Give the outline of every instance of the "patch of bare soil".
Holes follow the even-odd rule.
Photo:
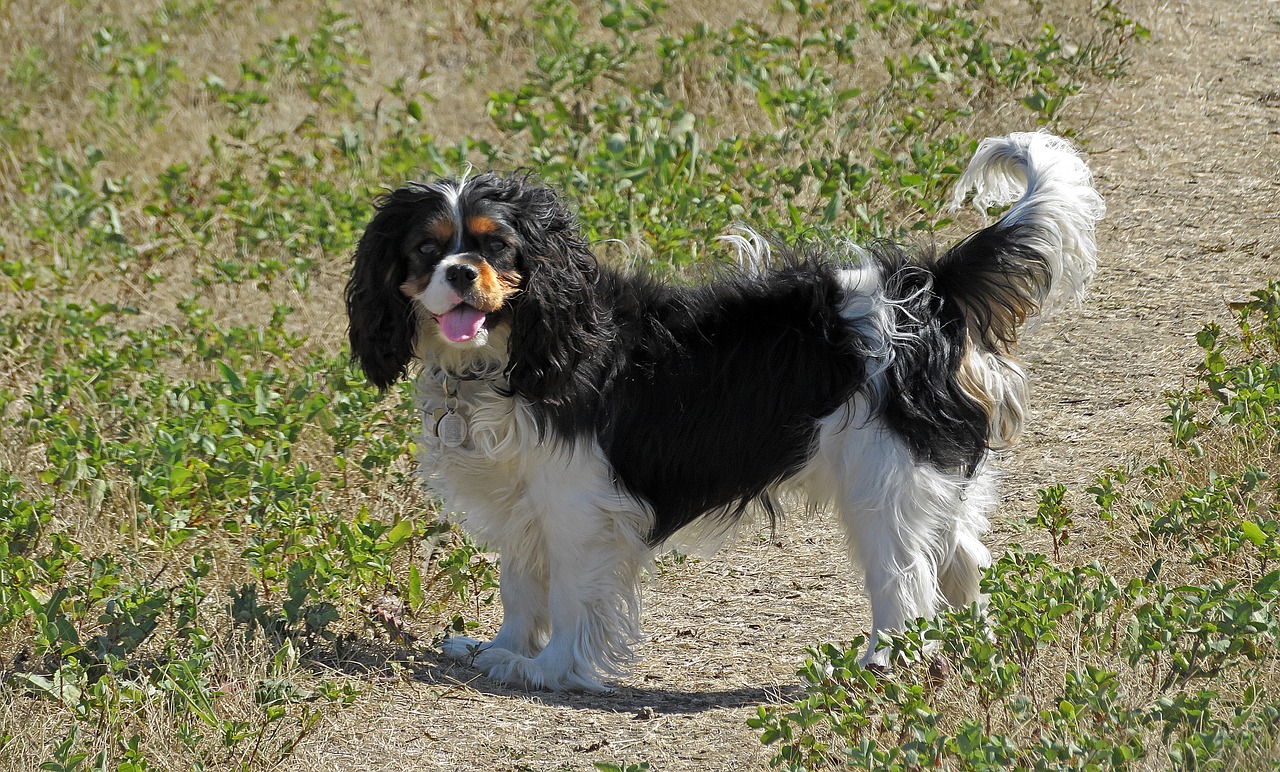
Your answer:
[[[1153,31],[1153,39],[1137,51],[1128,77],[1078,98],[1069,122],[1078,127],[1110,211],[1098,234],[1102,266],[1085,306],[1058,316],[1025,339],[1022,352],[1033,378],[1034,410],[1023,443],[998,461],[1005,472],[1002,502],[989,543],[996,552],[1015,542],[1048,549],[1020,524],[1034,511],[1036,488],[1062,481],[1078,493],[1103,468],[1156,454],[1164,441],[1162,393],[1183,386],[1197,359],[1194,335],[1206,321],[1226,319],[1226,303],[1242,298],[1280,272],[1280,5],[1275,0],[1193,0],[1131,8]],[[655,770],[733,770],[766,768],[770,753],[746,724],[758,704],[786,699],[798,690],[794,671],[808,645],[849,638],[868,626],[869,609],[832,523],[822,518],[789,522],[776,537],[748,535],[710,559],[669,566],[650,580],[644,593],[647,640],[635,672],[609,697],[512,691],[442,659],[428,661],[415,675],[370,682],[359,705],[334,717],[300,747],[289,765],[307,769],[588,769],[597,761],[650,762]],[[1108,559],[1105,532],[1083,522],[1065,560]],[[496,607],[485,620],[490,635],[500,622]]]

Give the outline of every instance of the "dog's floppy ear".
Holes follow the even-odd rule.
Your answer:
[[[512,390],[535,402],[560,429],[571,431],[573,407],[588,410],[603,385],[608,320],[598,296],[599,266],[580,234],[575,216],[562,205],[553,191],[517,180],[515,224],[524,243],[523,287],[512,303],[513,314],[508,379]]]
[[[413,305],[400,288],[407,278],[408,266],[403,244],[415,213],[430,193],[421,186],[409,185],[379,198],[375,203],[377,213],[362,235],[355,254],[353,270],[346,289],[346,302],[349,321],[349,338],[352,352],[370,381],[384,391],[403,376],[413,355],[413,341],[417,324]]]

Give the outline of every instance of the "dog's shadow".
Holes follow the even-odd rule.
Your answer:
[[[742,687],[726,689],[691,690],[612,684],[610,691],[603,693],[537,690],[511,686],[490,678],[477,670],[441,657],[439,662],[421,665],[415,675],[415,681],[438,685],[453,685],[481,695],[503,698],[530,699],[542,704],[562,707],[632,713],[638,721],[664,714],[694,714],[712,710],[789,702],[798,698],[802,689],[799,684],[782,687]]]
[[[710,710],[790,702],[801,696],[802,688],[798,683],[784,686],[753,686],[716,690],[693,690],[638,686],[626,683],[611,685],[611,691],[602,693],[537,690],[511,686],[491,678],[467,664],[454,661],[427,647],[406,648],[366,641],[360,646],[347,650],[341,658],[319,663],[331,672],[335,670],[354,677],[407,680],[414,684],[460,690],[483,696],[531,700],[547,705],[592,710],[633,713],[636,720],[646,720],[662,714],[695,714]]]

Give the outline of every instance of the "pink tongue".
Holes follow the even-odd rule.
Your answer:
[[[453,342],[463,342],[471,340],[478,334],[486,318],[483,312],[464,304],[460,305],[440,316],[439,321],[441,329],[446,338]]]

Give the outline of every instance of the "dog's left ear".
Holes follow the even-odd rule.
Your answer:
[[[415,213],[430,194],[420,186],[409,185],[375,201],[377,213],[364,231],[355,254],[353,270],[346,289],[346,302],[349,321],[349,338],[353,354],[372,383],[383,391],[403,377],[413,356],[413,342],[417,324],[413,305],[400,288],[407,278],[408,266],[403,244]]]
[[[599,266],[579,230],[577,220],[550,189],[521,183],[515,202],[520,209],[514,220],[525,246],[524,282],[512,305],[513,312],[508,381],[513,390],[549,411],[549,418],[563,425],[577,404],[597,393],[602,385],[602,353],[608,345],[607,319],[598,296]]]

